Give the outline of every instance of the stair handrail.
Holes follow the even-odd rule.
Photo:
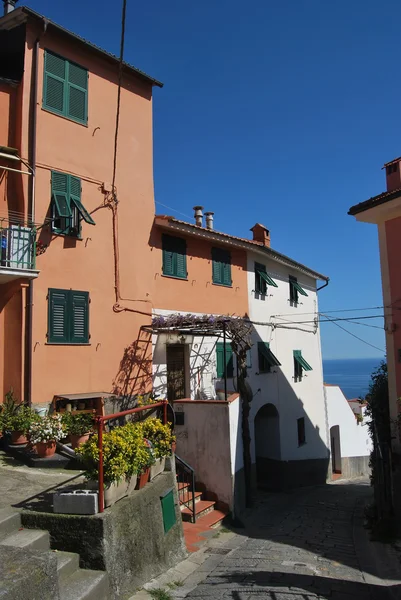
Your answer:
[[[190,465],[176,454],[175,453],[176,469],[177,472],[177,463],[183,467],[184,467],[184,470],[189,471],[191,478],[191,498],[188,502],[182,501],[182,503],[191,511],[191,522],[194,523],[196,522],[195,499],[195,471],[191,465]],[[191,506],[188,505],[191,504]]]

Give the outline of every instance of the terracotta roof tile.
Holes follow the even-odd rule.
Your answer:
[[[384,192],[365,201],[353,206],[349,209],[348,214],[352,216],[370,209],[374,207],[385,203],[397,198],[401,195],[401,188],[397,188],[396,190],[388,191]]]

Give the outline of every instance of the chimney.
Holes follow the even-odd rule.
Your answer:
[[[386,169],[386,177],[387,191],[393,191],[401,188],[401,157],[400,157],[388,163],[387,163],[382,167]]]
[[[202,212],[204,207],[199,205],[195,206],[194,205],[193,209],[195,212],[194,216],[195,220],[196,226],[202,227],[203,225],[203,212]]]
[[[270,247],[270,233],[268,229],[263,225],[259,223],[257,223],[249,230],[253,232],[253,240],[262,243],[265,247]]]
[[[210,212],[210,211],[205,213],[206,219],[206,228],[212,230],[213,230],[213,222],[214,212]]]
[[[4,15],[6,15],[11,12],[15,9],[15,5],[18,0],[3,0],[4,2]]]

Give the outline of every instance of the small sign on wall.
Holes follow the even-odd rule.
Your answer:
[[[171,529],[176,522],[176,512],[175,508],[174,501],[173,489],[169,489],[164,495],[160,497],[161,502],[163,519],[164,531],[166,533]]]

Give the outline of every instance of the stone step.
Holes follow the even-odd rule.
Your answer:
[[[201,500],[195,503],[195,513],[197,519],[203,516],[208,514],[210,512],[214,511],[214,507],[215,503],[214,501],[209,501]],[[192,513],[187,507],[184,507],[181,512],[182,512],[182,516],[183,520],[190,520]]]
[[[184,489],[189,489],[189,483],[177,482],[177,487],[178,491],[180,491]]]
[[[192,501],[192,492],[190,491],[186,491],[184,492],[179,492],[178,495],[181,510],[186,507],[183,505]],[[195,503],[201,501],[202,497],[202,492],[195,492]]]
[[[59,584],[74,573],[79,569],[79,555],[75,553],[66,552],[62,551],[56,551],[57,561],[57,569]]]
[[[82,569],[78,569],[76,572],[60,582],[59,586],[60,600],[108,600],[111,598],[109,588],[108,576],[105,572]]]
[[[50,546],[50,539],[48,531],[29,529],[22,529],[9,535],[0,541],[0,545],[20,548],[32,550],[49,550]]]
[[[21,526],[21,522],[20,513],[11,509],[12,508],[8,508],[0,510],[0,540],[12,533],[17,531]]]

